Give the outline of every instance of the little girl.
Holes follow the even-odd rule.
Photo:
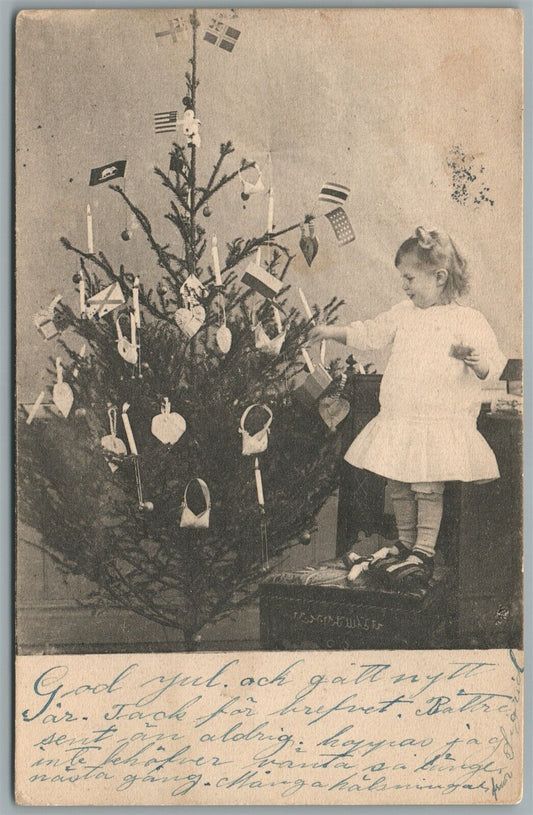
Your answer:
[[[453,242],[446,234],[418,227],[414,236],[402,242],[395,259],[408,298],[372,320],[352,323],[346,327],[318,326],[310,332],[310,341],[332,339],[365,351],[392,345],[390,358],[382,379],[380,394],[380,412],[359,434],[346,452],[345,459],[354,466],[372,471],[388,479],[399,539],[384,559],[379,559],[369,566],[377,577],[399,588],[426,585],[433,572],[435,548],[442,516],[445,481],[479,482],[499,478],[499,471],[494,454],[476,426],[484,380],[499,376],[506,362],[491,328],[479,311],[459,305],[455,300],[467,290],[466,263]]]

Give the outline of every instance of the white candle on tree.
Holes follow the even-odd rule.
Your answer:
[[[213,268],[216,286],[222,286],[222,280],[220,272],[220,265],[218,251],[218,245],[217,238],[214,234],[211,241],[212,245],[211,249],[213,262]]]
[[[274,192],[272,186],[269,191],[268,212],[267,232],[271,234],[273,230],[274,216]]]
[[[139,328],[141,327],[140,318],[139,295],[139,278],[137,275],[134,280],[132,295],[133,299],[133,304],[136,327]]]
[[[261,507],[264,507],[264,497],[263,490],[261,473],[259,465],[259,461],[256,456],[254,465],[256,486],[258,502]]]
[[[130,450],[131,455],[137,456],[138,454],[132,430],[127,412],[129,408],[129,404],[124,402],[122,410],[122,417],[127,439],[129,444]]]
[[[88,254],[94,254],[93,228],[92,215],[90,206],[88,203],[87,208],[87,234]]]
[[[300,287],[298,290],[301,301],[306,315],[309,320],[314,320],[314,316],[311,310],[306,297],[302,289]]]
[[[86,316],[86,289],[83,268],[80,275],[79,290],[79,300],[80,316],[82,317]]]

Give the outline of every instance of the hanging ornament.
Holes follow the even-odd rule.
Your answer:
[[[302,347],[301,351],[303,358],[309,372],[303,383],[294,391],[295,397],[303,404],[307,407],[314,406],[317,400],[323,395],[325,390],[330,386],[333,380],[329,373],[321,363],[316,365],[312,361],[306,349]]]
[[[127,241],[129,241],[131,236],[128,230],[129,229],[124,229],[121,234],[121,236],[122,240]]]
[[[159,295],[164,297],[168,292],[168,287],[163,283],[159,283],[157,286],[157,291]]]
[[[346,417],[350,411],[350,404],[342,395],[343,390],[346,383],[346,374],[342,374],[336,386],[332,387],[331,391],[319,399],[318,408],[320,416],[329,428],[333,431]]]
[[[314,233],[314,225],[310,222],[308,225],[308,235],[305,234],[305,224],[300,225],[301,232],[301,236],[299,244],[300,248],[309,267],[310,267],[318,251],[318,241]]]
[[[183,105],[186,109],[190,109],[192,106],[192,100],[190,97],[187,96],[183,97],[182,102]]]
[[[62,299],[62,295],[57,295],[46,309],[34,316],[34,323],[38,329],[43,338],[47,340],[51,339],[58,335],[59,331],[54,321],[55,310],[56,306]]]
[[[191,307],[201,303],[205,298],[206,294],[206,288],[196,276],[197,275],[190,273],[180,288],[180,293],[183,303],[183,305]]]
[[[108,465],[113,473],[117,470],[117,466],[112,457],[118,458],[127,456],[127,449],[123,441],[116,436],[117,426],[117,408],[113,406],[108,408],[108,415],[110,427],[110,434],[102,437],[100,441],[102,446],[107,453],[111,454],[107,461]]]
[[[158,440],[167,445],[174,445],[181,437],[186,429],[186,421],[181,415],[175,412],[171,412],[171,408],[169,400],[166,396],[162,405],[160,414],[153,417],[151,427],[151,432]]]
[[[125,300],[120,285],[116,282],[106,287],[91,297],[87,301],[87,317],[97,320],[124,304]]]
[[[277,334],[272,338],[267,334],[263,325],[260,321],[255,322],[255,299],[252,305],[252,327],[255,337],[255,345],[256,349],[271,356],[275,356],[279,355],[286,337],[286,329],[283,328],[278,308],[274,303],[272,303],[275,321],[276,322]]]
[[[222,321],[217,330],[215,336],[216,342],[220,350],[223,354],[227,354],[231,348],[232,340],[232,335],[226,323],[226,316],[224,296],[221,292],[220,294],[220,298]]]
[[[137,363],[138,353],[136,338],[136,327],[134,314],[130,313],[129,317],[130,325],[130,340],[126,339],[123,334],[120,322],[121,318],[128,315],[122,312],[115,321],[117,334],[117,349],[120,356],[128,363],[134,365]]]
[[[277,296],[283,286],[283,282],[278,278],[268,272],[256,263],[252,262],[249,263],[241,280],[244,283],[252,289],[268,299],[271,299]]]
[[[182,122],[183,133],[187,139],[187,146],[192,147],[192,146],[199,147],[201,146],[201,138],[199,132],[199,127],[201,123],[195,116],[194,110],[189,108],[185,110]]]
[[[206,217],[207,218],[211,216],[212,213],[210,208],[206,205],[203,209],[202,211],[205,218]]]
[[[307,546],[311,543],[312,537],[309,531],[305,530],[306,531],[303,531],[299,537],[299,541],[302,545]]]
[[[206,483],[200,478],[193,478],[187,484],[185,490],[182,505],[182,513],[180,523],[180,528],[208,528],[209,524],[211,504],[209,490]],[[193,512],[189,507],[187,503],[187,496],[189,488],[194,481],[198,483],[201,489],[205,503],[205,509],[198,513]]]
[[[265,187],[262,178],[262,173],[257,163],[255,161],[247,171],[254,170],[257,174],[255,180],[252,181],[249,177],[245,178],[241,169],[238,170],[238,175],[242,186],[241,199],[247,201],[252,195],[265,193]]]
[[[197,305],[190,308],[184,307],[177,309],[174,315],[174,320],[181,331],[185,334],[188,339],[192,339],[205,322],[205,310],[201,305]]]
[[[61,357],[56,357],[56,367],[57,381],[53,389],[53,402],[63,416],[67,418],[71,409],[74,399],[71,387],[63,381],[63,371]]]
[[[255,403],[245,409],[241,417],[239,431],[242,437],[242,454],[246,456],[252,455],[256,455],[265,451],[268,445],[268,437],[273,417],[272,412],[268,406],[263,404]],[[254,434],[249,433],[244,426],[247,417],[254,408],[259,408],[267,412],[267,417],[264,426]]]

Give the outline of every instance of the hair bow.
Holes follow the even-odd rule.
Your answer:
[[[415,232],[415,236],[417,240],[419,245],[422,249],[431,250],[436,245],[437,241],[424,227],[417,227]]]

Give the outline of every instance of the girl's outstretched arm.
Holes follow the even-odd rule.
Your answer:
[[[314,343],[325,339],[339,342],[364,351],[380,349],[392,342],[394,338],[398,324],[406,310],[412,308],[412,304],[407,300],[396,305],[388,311],[380,314],[373,320],[357,321],[343,327],[319,325],[312,329],[309,335],[310,342]]]
[[[347,344],[347,328],[342,326],[323,325],[319,325],[311,329],[308,339],[310,343],[315,343],[324,340],[332,340],[343,344]]]

